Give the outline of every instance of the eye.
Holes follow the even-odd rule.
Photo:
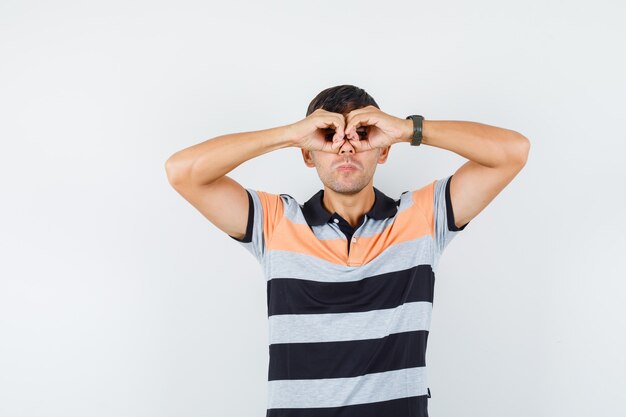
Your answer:
[[[327,130],[329,131],[325,131],[325,140],[328,141],[332,141],[335,134],[335,130]],[[358,137],[359,135],[360,140],[366,139],[368,134],[368,130],[360,130],[362,131],[357,131]]]

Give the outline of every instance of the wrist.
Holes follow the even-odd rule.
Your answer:
[[[413,131],[413,121],[410,119],[404,119],[403,122],[403,131],[402,136],[400,141],[402,142],[406,142],[410,143],[412,141]]]
[[[425,118],[421,115],[411,115],[406,118],[407,122],[411,124],[411,136],[408,142],[413,146],[418,146],[424,143],[424,126]]]
[[[296,132],[295,134],[294,124],[287,124],[282,127],[285,133],[283,137],[284,143],[284,147],[297,147],[298,144],[297,139]]]
[[[428,135],[432,134],[431,133],[433,120],[426,120],[425,118],[422,122],[422,139],[421,143],[424,144],[429,145],[429,139]]]

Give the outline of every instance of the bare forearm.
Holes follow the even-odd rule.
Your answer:
[[[165,166],[169,180],[173,184],[180,181],[190,182],[200,185],[207,184],[225,175],[244,162],[266,153],[293,145],[293,140],[290,125],[256,131],[227,134],[213,138],[177,152],[168,159]]]
[[[475,162],[488,167],[494,167],[515,162],[523,162],[527,156],[529,145],[528,139],[516,131],[475,122],[461,121],[423,120],[422,129],[422,144],[433,146],[448,150]],[[411,142],[412,130],[412,121],[408,119],[407,128],[409,133],[407,142]]]

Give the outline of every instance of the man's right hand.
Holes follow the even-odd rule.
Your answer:
[[[345,120],[343,114],[331,112],[318,108],[304,119],[290,125],[294,139],[294,146],[311,151],[319,151],[337,153],[345,140],[344,136]]]

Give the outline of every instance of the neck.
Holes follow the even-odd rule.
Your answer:
[[[335,212],[344,218],[353,228],[360,224],[364,214],[371,210],[375,202],[375,193],[371,184],[354,194],[344,194],[336,192],[326,187],[324,190],[322,202],[325,208],[331,213]]]

